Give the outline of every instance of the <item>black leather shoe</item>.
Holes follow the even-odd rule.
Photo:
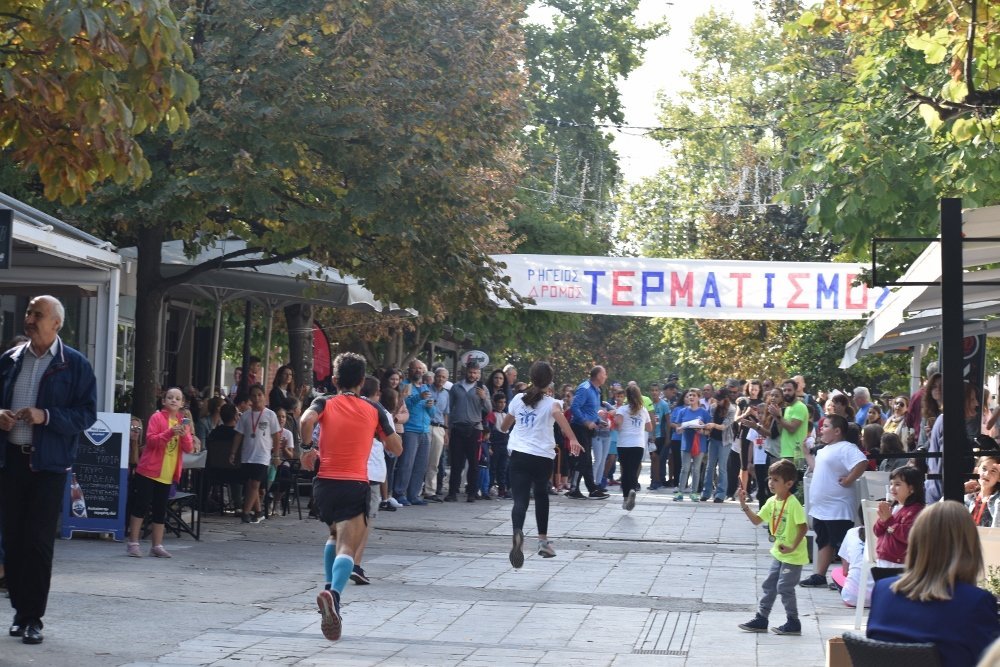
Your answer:
[[[10,626],[9,631],[9,635],[12,637],[22,637],[24,634],[25,626],[21,624],[15,623]]]
[[[25,644],[38,644],[42,643],[44,638],[41,631],[41,625],[34,623],[30,623],[24,627],[24,631],[22,641]]]

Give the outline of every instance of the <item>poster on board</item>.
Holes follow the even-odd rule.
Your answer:
[[[61,536],[67,540],[75,532],[110,533],[118,540],[124,539],[126,522],[125,510],[127,497],[129,432],[131,423],[130,414],[98,413],[97,421],[82,434],[77,457],[67,477],[66,493],[64,498]]]

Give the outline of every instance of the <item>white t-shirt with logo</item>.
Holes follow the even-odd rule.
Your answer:
[[[553,410],[559,409],[560,403],[549,396],[542,396],[534,407],[528,406],[523,401],[525,394],[519,394],[512,399],[507,412],[515,417],[515,422],[508,441],[508,452],[517,451],[528,454],[553,459],[555,455],[554,425],[555,421]]]
[[[854,520],[857,516],[858,499],[854,487],[842,487],[839,480],[848,475],[855,466],[867,460],[865,455],[858,446],[846,441],[826,445],[817,451],[813,476],[809,489],[809,515],[814,518],[824,520]]]
[[[282,431],[276,414],[266,407],[262,411],[248,410],[241,415],[235,427],[236,432],[243,435],[241,462],[264,465],[269,465],[271,461],[271,453],[273,449],[273,435]]]
[[[650,422],[649,412],[641,406],[638,414],[632,414],[630,407],[626,404],[616,409],[615,414],[622,416],[622,423],[618,431],[618,447],[645,447],[647,438],[645,425]]]

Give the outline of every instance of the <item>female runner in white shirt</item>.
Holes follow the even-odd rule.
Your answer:
[[[556,555],[547,535],[549,503],[548,485],[555,456],[555,447],[553,423],[558,424],[568,442],[571,453],[578,456],[582,450],[563,414],[561,403],[544,393],[553,382],[553,369],[546,361],[536,361],[529,370],[531,384],[525,393],[516,395],[508,407],[508,413],[501,424],[501,430],[511,434],[508,443],[510,488],[514,504],[512,509],[513,545],[508,558],[515,569],[523,566],[523,526],[532,491],[534,491],[538,544],[537,552],[541,557],[550,558]]]
[[[631,384],[626,387],[626,403],[616,409],[614,419],[618,433],[618,456],[621,463],[621,489],[623,493],[623,509],[630,511],[634,508],[636,495],[637,474],[640,467],[647,440],[647,433],[652,431],[652,424],[649,413],[644,407],[640,390],[637,385]]]

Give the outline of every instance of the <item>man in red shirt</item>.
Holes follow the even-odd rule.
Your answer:
[[[330,533],[324,552],[325,586],[316,599],[323,618],[321,625],[324,636],[333,642],[341,637],[340,598],[354,566],[354,556],[366,533],[369,495],[368,462],[373,440],[377,438],[384,443],[385,450],[397,456],[402,453],[402,441],[395,432],[391,419],[374,404],[358,395],[365,378],[366,366],[363,356],[344,352],[334,360],[334,382],[341,392],[334,396],[317,398],[303,414],[300,420],[303,453],[301,461],[304,469],[313,469],[318,456],[319,469],[313,482],[313,498],[320,520],[328,525]],[[318,448],[313,448],[313,432],[317,423],[319,428]]]

